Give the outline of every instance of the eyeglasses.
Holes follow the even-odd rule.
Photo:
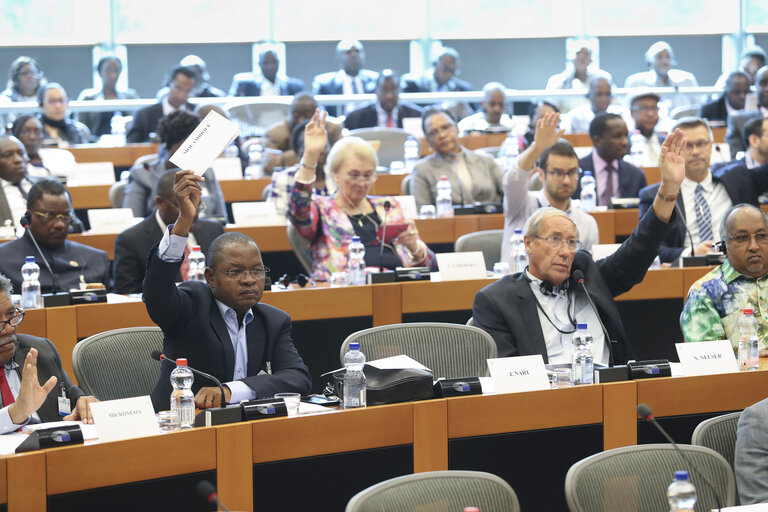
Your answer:
[[[271,271],[267,266],[248,270],[239,269],[235,269],[224,271],[217,269],[213,270],[222,273],[226,275],[232,279],[238,280],[247,275],[256,279],[262,279]]]
[[[71,213],[60,213],[44,212],[32,210],[30,211],[38,217],[39,217],[41,221],[47,223],[55,221],[60,221],[64,223],[71,223],[73,219]]]
[[[710,140],[701,140],[696,142],[687,142],[686,149],[688,152],[693,151],[694,148],[701,150],[705,149],[712,144]]]
[[[552,176],[555,180],[561,180],[567,175],[570,179],[574,179],[578,177],[581,173],[581,169],[574,169],[567,172],[557,170],[553,171],[543,171],[548,175]]]
[[[741,245],[748,244],[753,236],[757,244],[764,245],[768,245],[768,233],[757,233],[753,234],[742,234],[734,235],[726,237],[726,241],[731,242],[737,245]]]
[[[450,123],[447,123],[439,127],[434,128],[427,133],[427,138],[432,138],[438,135],[440,135],[453,129],[454,125]]]
[[[658,106],[652,107],[646,106],[642,106],[644,107],[632,107],[632,112],[649,113],[657,113],[659,112],[659,108]]]
[[[570,251],[574,251],[578,250],[581,246],[581,242],[579,240],[571,238],[566,239],[562,237],[558,236],[543,237],[539,236],[533,236],[533,238],[544,240],[551,248],[558,249],[565,243],[567,247]]]
[[[10,324],[11,326],[15,326],[21,323],[25,315],[25,311],[18,308],[16,308],[13,314],[9,319],[4,321],[0,321],[0,332],[6,329],[6,325]]]

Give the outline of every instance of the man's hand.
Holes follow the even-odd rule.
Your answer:
[[[675,187],[674,191],[669,193],[676,194],[685,176],[685,159],[683,155],[687,142],[680,129],[676,129],[674,133],[670,134],[662,144],[660,158],[660,166],[662,187],[666,186],[664,185]]]
[[[714,242],[713,240],[702,241],[694,250],[694,255],[704,255],[709,254],[714,252],[712,246]]]
[[[201,199],[203,191],[201,184],[205,181],[203,177],[195,175],[193,171],[189,170],[183,170],[177,172],[175,177],[174,194],[178,202],[179,216],[173,228],[172,233],[179,236],[187,237],[195,218]]]
[[[418,230],[413,219],[406,221],[408,228],[397,237],[397,243],[402,243],[408,248],[412,255],[416,256],[421,249],[422,245],[421,246]],[[424,256],[423,254],[418,254],[421,258],[422,260]]]
[[[200,409],[204,409],[221,406],[221,392],[219,387],[204,387],[199,390],[194,399],[196,408]],[[231,392],[227,386],[223,386],[225,395],[225,401],[228,403],[231,397]]]
[[[24,423],[29,416],[40,408],[49,394],[54,388],[57,382],[57,377],[51,376],[41,387],[38,381],[37,367],[36,367],[38,352],[35,348],[31,348],[25,359],[22,371],[22,380],[19,394],[15,402],[9,406],[8,411],[12,422],[17,425]]]
[[[93,396],[82,396],[78,398],[75,407],[71,414],[64,417],[63,420],[70,421],[81,421],[86,424],[92,424],[94,423],[90,407],[90,403],[97,402],[99,401]]]
[[[537,121],[534,136],[534,141],[540,148],[542,152],[556,143],[563,135],[565,131],[564,129],[558,129],[560,117],[560,114],[556,112],[552,112],[541,116]]]

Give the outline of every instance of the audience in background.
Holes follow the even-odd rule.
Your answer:
[[[386,128],[403,128],[403,118],[420,118],[423,110],[415,104],[399,102],[400,84],[400,77],[390,69],[385,69],[379,74],[375,91],[378,101],[358,108],[347,114],[344,125],[348,130],[373,127]]]
[[[341,40],[336,47],[336,59],[340,69],[337,71],[333,71],[320,74],[314,77],[312,87],[312,95],[327,94],[361,94],[374,92],[378,75],[375,71],[363,68],[365,64],[365,52],[362,42],[354,40]],[[335,116],[350,112],[356,108],[355,103],[349,103],[344,108],[330,106],[326,109],[330,115]]]
[[[730,115],[738,114],[744,112],[746,99],[750,92],[750,78],[745,72],[738,70],[730,72],[726,80],[724,93],[720,97],[702,105],[699,111],[699,117],[705,118],[709,121],[721,121],[724,125]]]
[[[203,98],[226,97],[227,93],[209,83],[210,77],[205,61],[197,55],[187,55],[179,61],[178,66],[190,68],[196,74],[196,85],[191,97]],[[161,99],[169,93],[169,85],[167,85],[156,92],[156,98]]]
[[[698,86],[698,82],[692,73],[674,68],[677,66],[674,53],[670,45],[664,41],[659,41],[650,46],[645,55],[645,61],[650,70],[633,74],[628,77],[625,82],[625,88],[630,88],[646,86],[653,87],[671,87],[676,88],[690,86]],[[678,92],[669,98],[665,98],[662,102],[664,118],[673,108],[700,103],[699,99],[689,95],[685,95]]]
[[[590,78],[587,96],[589,100],[589,104],[579,106],[573,109],[565,116],[567,129],[568,133],[587,133],[589,130],[589,125],[596,115],[607,112],[623,116],[627,116],[626,109],[619,105],[613,104],[612,81],[610,75],[594,74]]]
[[[37,101],[37,95],[39,87],[46,84],[46,80],[35,59],[25,56],[21,56],[14,60],[9,69],[9,78],[6,89],[0,95],[0,101],[22,102],[25,101]]]
[[[2,136],[0,140],[0,223],[3,227],[19,227],[19,221],[26,211],[26,199],[30,190],[34,183],[27,173],[28,165],[28,158],[23,144],[15,136]]]
[[[765,52],[760,46],[750,46],[743,51],[740,60],[738,70],[743,72],[749,77],[750,85],[754,85],[757,71],[768,63]],[[725,88],[725,83],[730,73],[723,73],[718,79],[713,87]]]
[[[458,78],[461,73],[461,63],[459,54],[454,48],[443,47],[433,61],[432,67],[420,75],[406,74],[402,76],[402,92],[441,92],[464,91],[472,90],[471,84]]]
[[[465,136],[474,133],[507,133],[513,130],[515,125],[514,121],[507,112],[508,104],[506,97],[506,89],[503,84],[496,82],[490,82],[483,87],[484,99],[480,106],[482,110],[459,120],[458,127],[461,136]]]
[[[567,61],[565,69],[560,73],[551,76],[548,80],[546,86],[546,90],[588,90],[590,80],[593,75],[598,74],[607,77],[612,81],[611,75],[606,71],[598,69],[593,60],[594,46],[590,41],[582,40],[575,41],[566,43],[567,53]],[[557,103],[565,110],[570,110],[584,103],[583,99],[573,98],[560,98]]]
[[[229,96],[267,96],[294,95],[305,90],[305,85],[302,80],[289,77],[284,73],[279,73],[280,63],[277,48],[271,44],[263,44],[260,49],[258,59],[259,72],[244,72],[235,74],[229,92]]]
[[[745,137],[747,144],[747,148],[744,158],[739,160],[735,160],[735,162],[741,162],[749,169],[754,169],[768,163],[768,119],[758,117],[750,120],[745,126]]]
[[[40,117],[43,128],[43,137],[42,144],[52,146],[65,146],[76,144],[81,144],[89,142],[89,136],[87,127],[72,120],[68,114],[68,104],[69,100],[66,92],[60,84],[51,82],[39,88],[38,96],[41,113]]]
[[[97,69],[101,82],[101,87],[86,89],[81,92],[77,100],[83,101],[121,99],[139,99],[138,93],[134,89],[118,90],[117,83],[122,72],[122,62],[116,55],[107,55],[98,60]],[[101,135],[110,134],[112,130],[111,121],[115,111],[104,111],[100,112],[82,112],[78,113],[78,119],[90,129],[92,140],[97,140]]]
[[[756,118],[763,118],[768,107],[768,65],[759,69],[756,75],[755,86],[757,90],[757,108],[751,111],[735,114],[728,117],[725,140],[728,144],[730,149],[731,155],[736,156],[738,152],[746,150],[746,142],[744,134],[744,127],[749,120]]]
[[[629,98],[630,111],[635,127],[634,133],[630,140],[631,146],[630,150],[632,163],[639,167],[654,167],[658,165],[661,149],[665,136],[657,133],[660,118],[658,104],[661,99],[659,95],[641,88]]]
[[[24,145],[32,168],[28,170],[31,175],[40,176],[52,175],[66,177],[72,170],[76,164],[74,156],[69,150],[57,148],[41,148],[43,132],[43,127],[39,118],[32,115],[24,114],[17,117],[13,123],[11,129],[12,135],[18,138]]]

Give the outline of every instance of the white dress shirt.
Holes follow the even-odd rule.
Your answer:
[[[713,237],[715,242],[720,240],[719,227],[721,219],[727,210],[733,205],[731,199],[722,183],[713,181],[711,173],[708,172],[706,178],[699,183],[686,177],[681,184],[680,193],[682,194],[685,210],[686,222],[686,226],[692,237],[696,246],[704,241],[700,239],[695,207],[694,193],[697,185],[701,184],[703,188],[703,196],[709,205],[711,216]],[[689,242],[690,238],[686,237],[686,242]]]

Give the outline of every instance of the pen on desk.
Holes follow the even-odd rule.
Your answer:
[[[271,361],[267,360],[266,363],[266,370],[267,374],[272,374]]]

